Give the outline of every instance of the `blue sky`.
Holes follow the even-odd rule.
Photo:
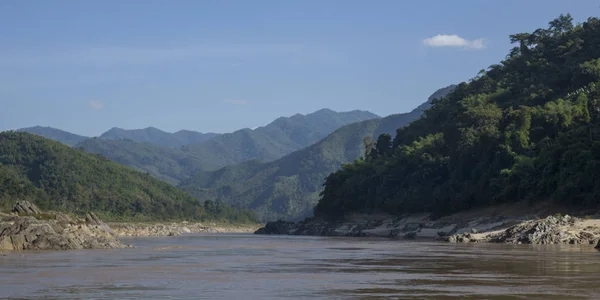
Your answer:
[[[480,70],[504,58],[510,48],[507,35],[543,27],[561,13],[571,13],[577,22],[600,13],[598,1],[579,0],[569,1],[497,1],[465,0],[457,1],[345,0],[265,1],[192,0],[164,1],[140,0],[118,1],[114,0],[94,1],[33,0],[29,1],[0,1],[0,131],[36,125],[50,126],[85,135],[98,135],[112,127],[141,128],[152,126],[168,131],[187,129],[205,132],[227,132],[242,128],[264,125],[277,117],[310,112],[323,108],[341,111],[360,109],[383,115],[408,111],[417,106],[438,88],[470,79]]]

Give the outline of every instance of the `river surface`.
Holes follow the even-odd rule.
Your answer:
[[[19,299],[600,299],[600,254],[589,245],[553,245],[549,246],[407,242],[379,239],[281,236],[257,236],[249,234],[217,234],[174,237],[151,237],[123,239],[136,247],[128,249],[49,252],[14,252],[0,258],[0,298]]]

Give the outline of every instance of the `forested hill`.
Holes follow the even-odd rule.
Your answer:
[[[49,127],[35,126],[33,127],[24,128],[16,130],[19,132],[26,132],[34,134],[53,140],[58,141],[69,146],[73,146],[89,138],[88,137],[75,134],[55,128]]]
[[[315,144],[285,156],[273,162],[267,163],[253,161],[225,167],[213,172],[199,172],[190,179],[182,182],[181,187],[201,199],[218,198],[225,202],[252,209],[264,220],[268,221],[280,218],[297,220],[312,214],[313,208],[317,202],[324,178],[339,168],[341,164],[351,162],[364,154],[364,137],[377,137],[380,133],[393,133],[399,128],[418,118],[433,99],[445,95],[456,86],[448,86],[437,91],[421,106],[411,112],[358,122],[342,127]]]
[[[250,222],[255,221],[253,213],[234,209],[225,205],[210,205],[211,209],[207,210],[201,202],[175,187],[155,179],[149,175],[122,166],[105,158],[74,149],[60,143],[28,133],[2,132],[0,136],[0,209],[7,210],[18,200],[29,200],[35,202],[40,208],[79,213],[90,211],[96,212],[107,220],[135,220],[144,221],[176,219],[230,221],[237,222]]]
[[[228,165],[239,163],[254,159],[266,162],[278,159],[288,154],[314,144],[342,126],[361,121],[380,117],[370,112],[357,110],[345,112],[338,112],[327,109],[322,109],[306,115],[298,114],[288,117],[282,117],[277,119],[265,126],[254,129],[244,129],[221,135],[203,143],[183,147],[182,150],[195,156],[200,157],[204,160],[203,170],[215,170]]]
[[[102,155],[116,162],[143,172],[147,172],[154,177],[174,185],[178,184],[180,181],[188,178],[195,172],[202,169],[204,165],[204,159],[192,153],[185,152],[178,148],[164,147],[148,143],[142,143],[124,139],[109,140],[98,138],[90,138],[76,145],[75,148],[84,150],[85,152]]]
[[[196,145],[187,145],[181,148],[160,146],[156,144],[186,138],[188,142],[194,136],[198,137],[196,132],[182,131],[171,134],[155,129],[124,131],[115,129],[99,138],[88,139],[74,146],[90,153],[99,154],[124,165],[146,172],[159,179],[175,184],[187,179],[196,172],[218,169],[226,165],[234,164],[253,159],[266,160],[273,160],[316,142],[343,125],[367,119],[378,118],[378,116],[366,111],[335,112],[327,109],[323,109],[310,114],[304,115],[297,114],[289,118],[281,117],[265,126],[254,130],[248,129],[239,130],[232,133],[215,136]]]
[[[504,60],[481,72],[469,82],[460,84],[452,93],[435,102],[422,118],[399,130],[395,136],[380,136],[381,143],[370,152],[366,159],[345,165],[338,171],[327,177],[320,201],[315,208],[315,215],[325,217],[339,217],[349,213],[377,213],[430,212],[444,214],[479,206],[518,201],[556,201],[567,205],[595,207],[600,203],[600,20],[592,17],[582,24],[574,25],[570,15],[562,15],[550,22],[548,28],[511,35],[510,40],[516,45]]]

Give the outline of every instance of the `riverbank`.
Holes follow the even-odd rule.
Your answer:
[[[418,238],[454,242],[490,242],[522,244],[597,244],[600,239],[600,216],[587,214],[581,211],[575,211],[562,207],[546,205],[531,206],[524,204],[513,204],[484,208],[450,215],[435,219],[429,214],[408,214],[399,216],[381,215],[355,215],[349,216],[342,220],[334,221],[313,218],[297,223],[280,221],[269,223],[254,233],[259,234],[276,234],[330,236],[378,237],[398,239],[414,239]],[[576,216],[560,214],[568,211]]]
[[[260,228],[258,224],[189,223],[185,222],[157,223],[105,223],[92,212],[88,212],[84,217],[77,216],[59,212],[47,211],[42,211],[33,203],[26,201],[18,201],[9,213],[0,213],[0,255],[7,250],[62,250],[123,248],[130,247],[120,242],[119,237],[136,236],[177,236],[188,233],[251,233]]]
[[[58,212],[44,212],[28,201],[18,201],[10,214],[0,213],[0,250],[65,250],[88,249],[100,249],[123,248],[127,247],[118,240],[114,232],[92,212],[87,213],[85,217],[81,218]]]
[[[156,223],[126,223],[113,222],[108,224],[118,237],[144,236],[178,236],[184,234],[213,233],[251,233],[256,231],[261,226],[257,224],[235,224],[205,223],[193,223],[184,221],[182,222]]]

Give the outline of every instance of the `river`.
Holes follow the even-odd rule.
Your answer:
[[[384,299],[600,299],[600,254],[589,245],[545,245],[452,244],[425,242],[410,242],[381,239],[278,236],[259,236],[248,234],[216,234],[173,237],[151,237],[123,239],[126,243],[134,245],[132,249],[10,253],[0,259],[0,298],[17,299]]]

